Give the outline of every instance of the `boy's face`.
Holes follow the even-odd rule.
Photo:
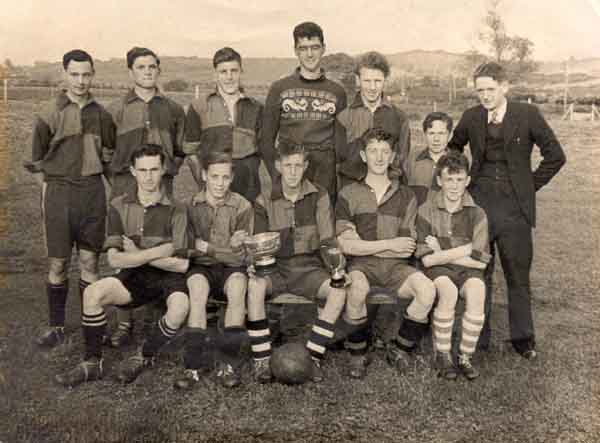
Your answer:
[[[89,61],[80,62],[80,61],[71,60],[67,66],[65,73],[68,91],[75,96],[82,97],[87,95],[91,87],[94,74],[94,69]]]
[[[155,192],[159,190],[161,185],[162,177],[165,172],[164,166],[161,162],[161,157],[157,155],[155,156],[143,156],[136,159],[134,164],[130,168],[131,173],[135,178],[139,189],[149,193]]]
[[[382,95],[385,84],[385,77],[383,72],[377,69],[365,68],[361,68],[359,72],[360,91],[364,101],[371,105],[375,105]]]
[[[445,199],[450,202],[456,202],[461,200],[470,181],[470,176],[468,176],[467,172],[463,170],[456,173],[449,173],[448,168],[444,168],[441,172],[441,176],[437,176],[437,182]]]
[[[322,43],[319,37],[313,37],[309,38],[305,37],[301,37],[298,41],[295,47],[295,52],[300,64],[301,68],[312,73],[319,71],[322,57],[325,51],[325,47]]]
[[[359,151],[362,159],[367,165],[368,172],[372,174],[379,175],[387,174],[388,169],[392,162],[394,157],[394,153],[388,141],[376,140],[370,140],[364,150]]]
[[[215,78],[219,89],[226,94],[237,94],[240,89],[240,79],[242,70],[240,64],[236,61],[227,61],[219,63],[215,69]]]
[[[160,69],[156,58],[151,55],[142,56],[135,59],[131,68],[130,69],[130,76],[136,85],[144,89],[151,89],[156,88],[158,79],[160,73]]]
[[[478,77],[475,81],[475,88],[478,96],[481,103],[488,111],[492,111],[504,103],[506,93],[508,92],[508,82],[499,82],[490,77]]]
[[[202,170],[202,176],[206,183],[206,190],[209,195],[218,200],[223,199],[226,195],[233,179],[233,168],[231,163],[216,163],[209,165],[207,170]]]
[[[283,183],[289,188],[295,189],[300,187],[304,172],[308,166],[308,161],[305,156],[305,154],[297,153],[298,154],[285,155],[278,159],[275,163],[276,168],[281,175]]]
[[[436,120],[432,122],[431,127],[428,128],[425,133],[428,150],[433,154],[440,154],[446,150],[450,134],[449,133],[445,122],[440,120]]]

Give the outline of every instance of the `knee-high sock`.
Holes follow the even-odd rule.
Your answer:
[[[83,313],[82,318],[82,326],[85,343],[85,352],[84,359],[88,360],[92,358],[102,359],[102,342],[106,327],[106,315],[104,310],[102,310],[98,313],[94,314],[89,314]]]
[[[269,358],[272,352],[271,343],[271,335],[267,318],[264,319],[251,321],[247,321],[248,334],[249,334],[253,360],[261,360]]]
[[[433,317],[433,323],[435,350],[439,352],[449,353],[451,350],[454,319],[454,312],[439,312],[435,309]]]
[[[328,341],[332,339],[334,335],[334,324],[333,324],[321,319],[317,319],[313,326],[308,340],[306,345],[312,357],[316,359],[323,359]]]
[[[83,298],[85,290],[91,283],[92,282],[88,282],[82,279],[80,279],[79,282],[79,293],[81,305],[81,311],[83,317]]]
[[[47,283],[46,288],[49,310],[49,325],[53,327],[64,327],[65,319],[65,309],[68,292],[68,280],[58,284]]]
[[[369,329],[370,326],[368,322],[368,318],[366,317],[351,320],[344,317],[343,319],[350,331],[345,342],[345,348],[353,355],[362,355],[366,354],[368,349]]]
[[[464,354],[473,354],[475,351],[476,345],[484,323],[484,316],[477,317],[465,312],[462,322],[462,334],[460,346],[460,352]]]
[[[198,328],[187,328],[185,339],[184,363],[186,369],[194,369],[209,368],[210,365],[208,360],[207,345],[207,334],[206,329]]]
[[[163,316],[158,322],[153,331],[152,331],[142,347],[142,355],[145,357],[152,357],[157,353],[159,349],[167,343],[177,334],[177,328],[170,327],[166,320],[166,316]]]

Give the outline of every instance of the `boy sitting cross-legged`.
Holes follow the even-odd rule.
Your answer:
[[[462,322],[462,333],[458,363],[458,367],[468,380],[479,377],[479,372],[472,365],[471,361],[484,321],[485,284],[483,278],[483,271],[490,260],[487,217],[483,209],[476,205],[466,189],[470,181],[468,160],[464,155],[452,152],[441,157],[438,162],[436,180],[442,191],[435,193],[431,193],[425,203],[419,207],[417,221],[418,238],[416,256],[421,258],[427,276],[433,281],[437,291],[438,303],[433,313],[433,323],[435,348],[437,353],[436,362],[440,376],[453,380],[457,375],[451,355],[451,340],[457,299],[459,292],[465,297],[466,309]]]

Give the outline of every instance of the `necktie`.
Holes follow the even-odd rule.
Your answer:
[[[501,122],[499,119],[499,111],[496,109],[492,111],[491,116],[490,122],[494,124],[500,124]]]

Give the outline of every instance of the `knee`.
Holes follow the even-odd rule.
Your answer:
[[[167,302],[167,313],[172,315],[183,322],[189,311],[190,304],[188,296],[182,292],[174,292],[168,297]]]
[[[210,286],[208,281],[205,276],[199,274],[195,274],[187,279],[187,286],[189,290],[190,296],[194,295],[196,297],[200,297],[204,296],[207,297],[210,290]]]
[[[225,284],[224,290],[229,300],[230,297],[243,301],[248,285],[248,281],[247,277],[243,274],[239,273],[235,273],[228,278]]]
[[[434,284],[436,291],[438,299],[438,309],[445,311],[454,311],[454,309],[458,299],[458,291],[454,283],[446,276],[442,276],[435,279]]]
[[[345,306],[346,300],[346,291],[343,289],[330,288],[330,289],[327,295],[326,304],[327,309],[335,311],[339,315],[340,315]]]
[[[485,296],[485,283],[479,279],[470,279],[465,282],[463,290],[466,304],[466,311],[471,314],[479,316],[484,314]]]
[[[69,263],[68,259],[50,258],[49,261],[49,279],[50,283],[57,284],[61,283],[67,280],[67,271]]]
[[[352,280],[352,283],[348,291],[347,298],[347,303],[353,307],[361,306],[365,304],[370,288],[368,281],[363,273],[359,272],[351,272],[350,276]]]
[[[98,256],[95,254],[80,254],[79,261],[80,268],[83,273],[94,274],[98,274]]]
[[[431,309],[435,300],[436,292],[436,288],[433,282],[422,273],[415,273],[414,276],[414,291],[420,303],[427,308]]]
[[[266,295],[267,289],[267,281],[263,278],[250,278],[247,283],[248,285],[248,301],[249,305],[253,305],[257,303],[264,303]]]
[[[83,297],[83,302],[84,308],[97,307],[103,307],[106,303],[106,293],[98,283],[93,283],[84,290]]]

